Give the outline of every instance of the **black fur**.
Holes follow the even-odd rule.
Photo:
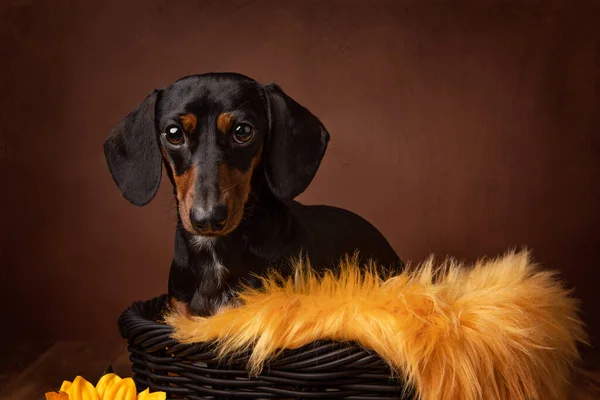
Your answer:
[[[154,90],[139,106],[136,110],[132,112],[115,127],[104,144],[105,157],[114,180],[126,199],[138,206],[142,206],[150,202],[157,192],[161,179],[161,156],[155,132],[155,107],[158,91]]]
[[[160,180],[162,159],[170,179],[175,186],[174,174],[179,177],[195,165],[195,200],[205,205],[218,200],[224,189],[219,186],[218,164],[222,163],[240,172],[248,171],[254,159],[263,151],[261,160],[252,173],[249,197],[244,207],[243,219],[235,229],[227,234],[199,240],[197,234],[184,227],[180,212],[176,231],[174,256],[169,277],[169,297],[189,304],[191,312],[198,315],[209,315],[230,298],[241,282],[256,284],[253,274],[260,274],[270,267],[284,268],[291,258],[299,256],[301,251],[317,269],[334,267],[342,256],[359,251],[363,260],[371,259],[384,268],[400,270],[404,265],[382,234],[366,220],[346,210],[327,206],[306,206],[292,200],[307,188],[317,171],[329,141],[329,134],[316,116],[288,96],[275,84],[264,86],[240,74],[222,73],[188,76],[159,91],[154,91],[138,108],[119,123],[105,143],[105,153],[113,178],[126,199],[136,205],[145,205],[155,196]],[[216,130],[217,115],[228,111],[241,121],[250,121],[255,129],[255,141],[242,148],[231,145],[228,138]],[[173,147],[164,138],[164,129],[184,113],[192,113],[199,118],[195,131],[186,133],[185,146]],[[224,269],[219,269],[214,260],[219,260]]]
[[[276,84],[266,85],[268,104],[268,113],[270,117],[270,135],[264,161],[267,181],[273,193],[280,199],[293,199],[302,193],[313,179],[320,164],[330,138],[329,134],[319,120],[305,108],[286,95]]]

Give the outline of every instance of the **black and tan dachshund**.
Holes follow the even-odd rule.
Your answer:
[[[329,134],[318,118],[287,95],[275,84],[263,85],[243,75],[231,73],[210,73],[182,78],[164,89],[152,91],[141,104],[114,128],[104,144],[105,156],[114,180],[126,199],[137,206],[142,206],[153,200],[160,183],[163,163],[174,188],[178,211],[174,256],[169,277],[169,297],[172,303],[195,315],[211,315],[230,299],[241,282],[253,285],[257,280],[251,275],[263,273],[267,268],[282,266],[301,253],[318,269],[334,267],[343,256],[359,250],[361,256],[389,269],[401,269],[404,265],[382,234],[366,220],[346,210],[328,206],[306,206],[292,200],[307,188],[317,171],[329,141]]]

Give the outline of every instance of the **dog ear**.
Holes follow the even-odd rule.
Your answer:
[[[311,182],[315,175],[323,157],[329,141],[330,135],[317,117],[284,93],[280,87],[275,84],[270,84],[265,87],[267,102],[267,110],[269,118],[269,130],[266,140],[264,163],[266,178],[270,188],[277,198],[291,200],[303,192]]]
[[[155,108],[158,90],[153,90],[137,108],[118,123],[112,130],[110,135],[104,143],[104,153],[113,179],[125,198],[134,205],[141,206],[145,205],[151,201],[157,192],[161,180],[162,170],[162,162],[161,155],[155,132]]]

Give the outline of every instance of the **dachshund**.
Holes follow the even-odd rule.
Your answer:
[[[318,118],[290,97],[276,84],[263,85],[248,77],[237,73],[207,73],[185,77],[162,89],[154,89],[138,107],[116,125],[104,143],[105,158],[114,181],[124,197],[135,206],[144,206],[152,200],[159,188],[163,165],[173,186],[178,215],[173,259],[169,275],[168,296],[172,307],[177,307],[192,315],[203,316],[213,315],[224,305],[235,300],[235,291],[243,285],[259,285],[258,275],[271,268],[284,268],[291,258],[303,254],[317,270],[335,267],[342,258],[359,250],[361,258],[390,270],[400,270],[405,266],[383,235],[370,223],[350,211],[325,205],[306,206],[294,200],[313,180],[328,145],[330,135]]]

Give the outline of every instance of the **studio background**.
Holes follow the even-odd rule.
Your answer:
[[[0,282],[3,334],[24,338],[100,340],[118,340],[116,319],[132,301],[147,299],[165,292],[173,245],[175,211],[170,184],[165,176],[158,196],[144,209],[129,204],[114,185],[104,159],[102,144],[112,126],[137,106],[153,88],[160,88],[185,75],[213,71],[236,71],[266,83],[276,81],[287,93],[321,118],[333,137],[319,173],[300,201],[311,204],[323,203],[348,208],[375,223],[405,261],[419,262],[432,253],[467,260],[498,255],[513,246],[527,246],[544,267],[557,269],[584,303],[585,319],[594,338],[600,334],[600,188],[600,4],[595,1],[462,1],[449,3],[428,1],[280,1],[276,0],[166,1],[3,1],[0,24],[1,75],[0,140],[1,203]]]

